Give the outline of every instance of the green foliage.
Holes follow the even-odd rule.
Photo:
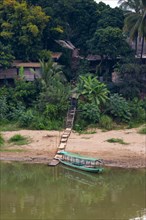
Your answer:
[[[130,110],[132,116],[131,120],[134,122],[142,123],[145,122],[146,118],[146,109],[144,107],[144,102],[146,102],[146,100],[140,100],[137,98],[133,99],[133,100],[129,102]]]
[[[107,142],[112,143],[118,143],[124,145],[128,145],[129,143],[124,142],[123,139],[115,138],[110,138],[112,139],[108,139]]]
[[[95,32],[94,36],[88,41],[88,44],[90,49],[93,53],[98,54],[102,56],[109,57],[113,59],[115,59],[119,56],[124,56],[130,53],[131,53],[131,51],[130,47],[126,41],[122,33],[122,32],[123,31],[116,27],[116,28],[108,26],[109,27],[99,29]]]
[[[0,131],[16,131],[20,129],[17,123],[15,121],[15,123],[11,121],[7,121],[9,120],[2,122],[1,120],[0,125]]]
[[[34,118],[33,113],[31,109],[30,109],[26,111],[19,116],[18,121],[18,122],[21,128],[22,127],[29,128],[29,127],[31,124]]]
[[[146,35],[146,13],[145,0],[140,1],[138,0],[134,0],[136,1],[131,2],[131,1],[126,2],[127,4],[125,8],[129,9],[130,7],[131,11],[131,12],[128,13],[125,19],[124,29],[125,33],[129,35],[132,40],[135,40],[136,44],[135,46],[136,48],[136,55],[137,53],[137,44],[138,36],[140,36],[142,37],[141,52],[141,58],[142,60],[142,56],[144,47],[144,43]],[[123,4],[125,5],[124,2]],[[135,11],[132,10],[134,9]],[[134,2],[134,4],[132,3]]]
[[[14,61],[14,56],[12,55],[11,46],[9,45],[6,46],[0,42],[0,65],[1,65],[3,69],[9,68],[11,66],[13,59]]]
[[[29,128],[39,130],[58,130],[62,129],[63,123],[63,122],[60,118],[55,120],[53,119],[45,119],[47,118],[41,115],[37,114],[34,117],[33,121],[32,122],[29,127]]]
[[[142,134],[146,134],[146,125],[145,127],[141,128],[138,133]]]
[[[123,11],[119,8],[118,7],[114,8],[110,8],[110,6],[106,6],[104,10],[103,8],[102,14],[101,12],[98,20],[97,23],[97,29],[104,28],[110,27],[109,26],[117,28],[115,27],[117,27],[121,29],[123,28],[124,24],[124,16]]]
[[[50,59],[51,55],[51,52],[47,50],[41,50],[39,54],[39,58],[40,60],[44,60],[46,62]]]
[[[113,127],[113,122],[112,118],[106,115],[102,115],[99,120],[99,126],[104,129],[108,130],[112,130],[114,126]]]
[[[24,106],[29,107],[32,105],[32,104],[37,98],[39,90],[39,88],[38,88],[36,83],[34,82],[27,82],[23,79],[19,78],[21,79],[15,81],[15,89],[13,90],[14,92],[14,99],[18,100],[16,101],[22,102]],[[23,76],[24,75],[20,76],[23,77]]]
[[[118,3],[120,4],[120,8],[125,12],[128,11],[129,13],[129,9],[131,11],[135,11],[137,13],[141,11],[143,7],[142,6],[142,1],[140,0],[129,0],[127,1],[123,0],[119,0]]]
[[[115,94],[114,94],[110,96],[110,98],[107,108],[107,112],[110,112],[108,113],[116,119],[116,120],[124,122],[128,122],[131,118],[130,108],[128,103],[125,98],[124,99],[121,95]]]
[[[41,65],[41,78],[42,76],[41,80],[44,85],[44,87],[47,86],[51,85],[54,79],[55,76],[57,78],[54,80],[60,80],[62,82],[66,81],[65,77],[63,73],[62,68],[58,63],[54,63],[51,57],[50,57],[48,61],[47,62],[43,61],[40,61]]]
[[[26,110],[26,109],[21,102],[18,102],[17,105],[11,106],[9,110],[8,119],[16,122],[17,121],[18,121],[21,116],[25,114]]]
[[[134,63],[127,63],[129,64],[124,64],[120,66],[119,71],[120,76],[121,80],[121,82],[119,85],[119,92],[125,97],[129,99],[133,99],[135,97],[140,97],[140,95],[143,91],[145,93],[146,91],[144,78],[146,73],[146,65],[142,65]]]
[[[29,143],[28,138],[23,136],[19,134],[17,134],[13,136],[9,139],[9,143],[12,143],[18,145],[24,145]]]
[[[97,105],[96,105],[92,103],[91,104],[87,103],[81,103],[83,104],[79,104],[79,105],[78,109],[79,108],[81,112],[80,115],[81,119],[85,120],[86,121],[90,124],[94,123],[92,124],[94,124],[99,121],[100,115],[100,110]]]
[[[76,73],[77,77],[82,76],[80,75],[85,75],[85,73],[89,73],[90,71],[90,62],[86,60],[82,59],[84,60],[80,60],[80,64],[78,68]]]
[[[46,104],[44,112],[44,116],[51,119],[52,118],[56,118],[58,114],[58,110],[59,110],[57,105],[51,104]]]
[[[36,60],[38,56],[38,53],[41,49],[41,45],[42,35],[48,21],[49,21],[49,17],[45,14],[40,6],[30,6],[25,2],[27,1],[19,2],[15,0],[11,0],[13,1],[2,1],[2,3],[0,9],[0,13],[1,17],[0,24],[1,28],[0,39],[5,44],[11,45],[13,51],[16,58],[19,59],[27,60],[31,59],[32,60]]]
[[[42,90],[39,96],[38,95],[37,107],[38,111],[43,113],[45,117],[51,118],[52,116],[54,120],[58,119],[58,114],[62,118],[66,112],[68,107],[68,100],[70,93],[70,87],[68,83],[66,82],[65,77],[60,66],[59,65],[55,63],[50,59],[47,63],[43,62],[41,63],[42,65],[42,71],[41,73],[42,77],[41,81],[42,85]]]
[[[18,149],[4,148],[0,148],[0,152],[14,152],[18,153],[21,152],[25,152],[27,150],[22,149]]]
[[[3,139],[1,132],[0,135],[0,147],[4,145],[5,141],[4,138]]]
[[[78,117],[76,121],[75,120],[74,130],[78,132],[78,133],[82,133],[82,131],[86,130],[88,125],[90,124],[86,121]]]
[[[0,120],[2,120],[2,121],[7,119],[8,109],[7,101],[7,97],[5,95],[1,95],[3,96],[0,96]]]
[[[92,77],[92,75],[87,75],[89,76],[80,76],[79,78],[79,82],[77,86],[77,91],[79,94],[84,96],[84,97],[87,101],[96,105],[99,106],[103,105],[108,99],[108,95],[109,93],[108,89],[107,89],[105,84],[100,82],[96,77]]]

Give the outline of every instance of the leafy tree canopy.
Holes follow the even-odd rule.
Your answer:
[[[49,16],[48,16],[43,12],[41,7],[39,6],[28,6],[28,5],[25,1],[19,2],[15,0],[3,0],[1,5],[0,8],[0,39],[2,43],[11,45],[13,50],[16,57],[16,58],[28,60],[31,59],[36,59],[38,51],[41,49],[41,41],[43,33],[44,27],[45,29],[46,24],[49,20]]]
[[[109,26],[113,27],[117,27],[121,29],[123,28],[124,22],[124,16],[123,11],[119,8],[115,7],[117,8],[110,8],[110,6],[105,6],[103,10],[100,12],[100,16],[97,22],[97,27],[98,29],[103,28],[105,28]],[[98,3],[101,4],[103,3]]]
[[[14,55],[13,57],[11,49],[9,45],[7,46],[3,45],[0,41],[0,65],[1,65],[3,69],[8,68],[9,68],[14,58]]]
[[[126,42],[121,30],[118,28],[108,27],[104,29],[100,29],[96,31],[93,37],[89,42],[88,40],[89,47],[92,52],[100,55],[103,57],[109,57],[113,59],[117,58],[119,56],[125,55],[131,51],[131,50],[127,42]]]

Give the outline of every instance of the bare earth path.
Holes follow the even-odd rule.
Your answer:
[[[102,158],[107,166],[121,167],[130,168],[142,168],[146,167],[146,136],[137,133],[138,129],[129,129],[125,130],[119,130],[113,131],[103,132],[99,130],[94,134],[85,134],[79,135],[78,133],[72,132],[67,144],[66,150],[68,151],[90,156],[97,158]],[[6,141],[11,137],[16,134],[20,134],[26,136],[30,138],[30,143],[26,145],[18,146],[12,145],[7,147],[7,149],[22,149],[25,151],[19,152],[9,152],[11,151],[0,152],[0,160],[9,161],[22,161],[34,163],[48,163],[49,160],[52,159],[55,154],[62,132],[56,131],[43,131],[23,130],[19,130],[21,131],[3,132],[2,133]],[[130,144],[126,145],[122,145],[118,143],[108,143],[106,140],[111,138],[120,138]]]

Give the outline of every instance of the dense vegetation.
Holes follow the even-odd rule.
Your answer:
[[[11,122],[20,127],[35,129],[61,129],[64,125],[64,121],[69,104],[69,98],[73,92],[78,95],[78,107],[79,111],[76,118],[75,128],[79,131],[90,125],[98,126],[107,129],[113,129],[119,124],[125,124],[131,127],[145,122],[146,110],[146,99],[144,99],[146,92],[146,87],[144,81],[146,73],[146,65],[142,63],[142,59],[134,59],[134,53],[125,39],[129,37],[137,42],[138,35],[143,37],[141,52],[142,55],[146,33],[146,9],[145,2],[139,0],[138,9],[136,4],[131,6],[131,1],[121,1],[121,8],[117,8],[113,9],[101,2],[98,4],[92,0],[53,0],[49,1],[39,0],[15,1],[17,0],[0,0],[0,64],[3,69],[9,68],[14,59],[20,59],[24,61],[41,61],[41,79],[36,79],[32,82],[25,82],[23,67],[19,72],[19,78],[15,80],[14,84],[10,86],[7,81],[0,87],[0,121],[1,125],[6,124]],[[92,72],[90,66],[89,62],[85,59],[78,60],[78,65],[76,69],[72,69],[72,60],[71,51],[62,47],[55,42],[60,39],[72,41],[76,48],[80,48],[80,55],[85,57],[89,54],[97,54],[101,56],[101,60],[96,67],[96,71]],[[59,51],[63,52],[60,65],[53,62],[50,56],[50,51]],[[111,82],[111,75],[114,70],[119,78],[118,82]],[[75,83],[71,84],[73,78]],[[102,77],[103,83],[99,78]]]

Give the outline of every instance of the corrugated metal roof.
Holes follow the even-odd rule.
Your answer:
[[[101,56],[99,55],[95,55],[89,54],[86,58],[87,60],[92,61],[101,60]]]

